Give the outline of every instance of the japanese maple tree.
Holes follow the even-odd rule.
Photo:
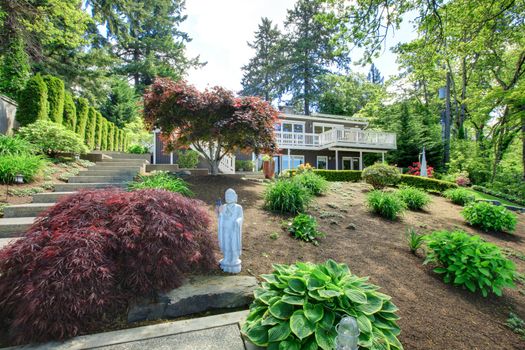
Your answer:
[[[144,115],[146,124],[152,129],[160,128],[166,152],[179,148],[186,148],[192,146],[202,154],[210,165],[210,170],[213,175],[218,174],[220,161],[227,155],[239,150],[252,151],[256,153],[274,153],[277,148],[273,130],[279,112],[268,103],[257,97],[236,97],[232,91],[219,87],[213,87],[202,92],[183,81],[176,82],[168,78],[158,78],[147,90],[144,96]]]

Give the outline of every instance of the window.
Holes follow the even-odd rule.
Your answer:
[[[342,125],[333,124],[313,123],[314,133],[319,134],[329,131],[333,129],[344,129],[344,126]]]
[[[343,157],[342,160],[342,164],[343,170],[359,170],[359,158],[355,157]]]
[[[327,169],[328,167],[328,157],[326,156],[317,156],[316,164],[316,168],[319,169]]]
[[[302,155],[293,155],[287,156],[289,155],[283,155],[282,158],[282,170],[294,169],[299,167],[299,165],[304,164],[304,156]]]

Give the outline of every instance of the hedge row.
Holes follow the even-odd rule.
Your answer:
[[[319,175],[328,181],[355,182],[361,181],[361,175],[362,171],[356,170],[312,170],[315,174]]]
[[[401,178],[399,183],[418,188],[423,189],[427,191],[443,192],[449,189],[458,188],[458,185],[454,183],[430,178],[420,177],[422,176],[406,175],[402,174]]]
[[[500,198],[504,199],[522,206],[525,206],[525,199],[514,196],[501,192],[490,189],[482,186],[475,185],[471,187],[474,190],[490,195]]]
[[[23,126],[34,123],[38,120],[44,120],[48,119],[58,124],[62,124],[79,135],[90,149],[95,149],[117,151],[125,151],[129,142],[128,136],[114,124],[106,119],[93,107],[89,105],[89,101],[84,98],[77,98],[76,102],[71,92],[65,91],[64,82],[60,79],[50,75],[42,76],[36,73],[28,82],[25,88],[20,95],[19,105],[15,119]]]

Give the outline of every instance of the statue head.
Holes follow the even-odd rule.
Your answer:
[[[233,189],[229,188],[231,189],[227,189],[225,193],[225,201],[227,204],[236,203],[238,198],[236,193]]]

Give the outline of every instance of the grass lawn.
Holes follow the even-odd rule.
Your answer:
[[[476,198],[477,199],[492,200],[496,200],[503,204],[503,205],[516,206],[521,206],[517,204],[504,199],[487,194],[470,189],[468,189],[469,192],[473,194]]]

